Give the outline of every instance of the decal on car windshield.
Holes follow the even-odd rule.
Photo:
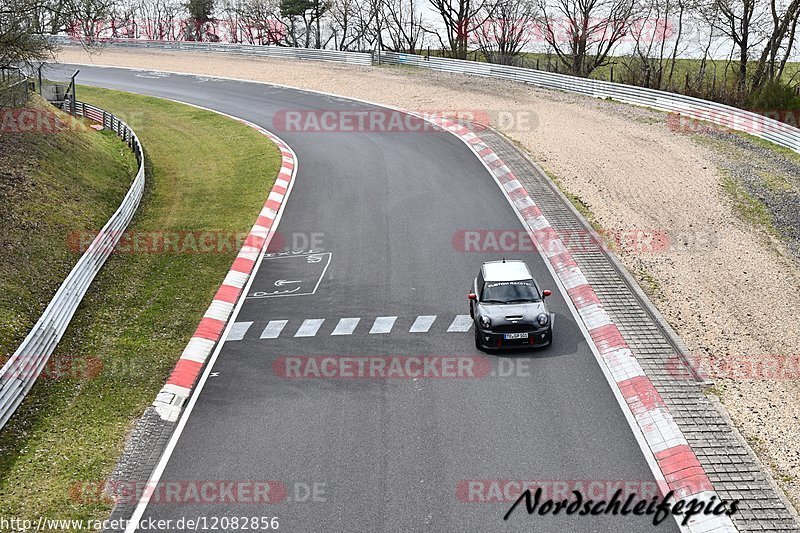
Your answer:
[[[530,281],[512,281],[508,282],[501,282],[487,283],[486,288],[492,288],[500,286],[518,285],[531,286],[534,284]]]

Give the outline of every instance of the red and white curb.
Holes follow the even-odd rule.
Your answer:
[[[288,145],[272,133],[250,122],[231,117],[254,128],[267,137],[281,150],[282,164],[276,180],[256,221],[245,240],[229,271],[168,379],[153,403],[153,407],[163,420],[176,422],[183,407],[190,395],[204,364],[222,337],[225,328],[262,252],[268,244],[287,193],[296,174],[296,156]]]
[[[621,333],[602,306],[596,294],[556,231],[544,216],[526,190],[498,155],[476,134],[464,125],[445,119],[435,119],[435,123],[457,136],[471,148],[491,173],[527,225],[540,252],[563,286],[579,315],[601,360],[610,372],[612,388],[617,387],[654,458],[659,470],[654,472],[675,494],[676,499],[693,498],[707,502],[717,495],[703,468],[659,394],[628,346]],[[684,529],[694,533],[737,531],[729,516],[695,515]]]

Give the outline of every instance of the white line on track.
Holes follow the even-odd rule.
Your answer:
[[[253,322],[235,322],[230,332],[228,339],[232,341],[242,340],[251,326],[252,326]]]
[[[384,317],[377,317],[374,322],[372,327],[369,332],[371,334],[385,334],[390,333],[392,329],[397,318],[397,316],[386,316]]]
[[[285,199],[277,213],[265,242],[245,286],[222,335],[206,365],[205,369],[197,382],[172,434],[147,483],[147,488],[143,490],[140,498],[126,526],[125,533],[135,533],[152,495],[158,484],[180,438],[201,392],[228,337],[242,306],[246,300],[245,296],[248,292],[254,280],[281,219],[289,197],[294,185],[298,166],[298,158],[290,146],[277,136],[273,134],[275,138],[279,139],[292,154],[294,161],[294,166],[292,170],[292,177],[285,195]],[[176,100],[172,101],[213,112],[255,126],[253,123],[221,112]]]
[[[278,337],[288,322],[288,320],[274,320],[269,322],[263,331],[260,337],[262,339],[273,339]]]
[[[543,261],[556,285],[564,296],[564,300],[607,380],[653,474],[660,485],[665,484],[664,477],[632,413],[608,368],[590,336],[564,286],[547,258],[543,256]],[[164,453],[151,478],[158,481],[184,427],[199,394],[227,337],[227,334],[245,299],[241,298],[220,341],[205,370],[172,436]],[[352,97],[343,97],[332,93],[283,84],[220,76],[214,78],[287,89],[357,102],[381,108],[403,112],[431,122],[421,114],[408,111],[397,107]],[[486,169],[501,188],[507,200],[514,210],[520,222],[533,239],[533,233],[507,193],[491,169],[464,139],[453,133],[455,137],[462,141]],[[150,495],[146,490],[129,522],[126,533],[133,533],[137,524],[143,513]],[[148,72],[147,69],[102,65],[87,63],[69,63],[80,66]],[[198,77],[203,75],[174,71],[157,71],[166,73],[192,77]],[[238,119],[230,115],[192,104],[175,100],[174,101],[215,112]],[[276,227],[286,203],[284,201],[272,227]],[[674,516],[677,524],[682,531],[687,531],[686,527],[680,525],[679,516]],[[255,273],[260,265],[263,253],[252,272]],[[255,277],[253,274],[248,281],[247,288]],[[296,156],[293,177],[297,168]],[[291,189],[286,192],[287,198]],[[293,179],[289,187],[294,185]]]
[[[414,333],[420,333],[429,331],[430,328],[436,319],[438,315],[423,315],[417,317],[410,329],[409,332]]]
[[[315,336],[319,329],[322,325],[325,319],[306,319],[301,325],[293,337],[311,337]]]
[[[449,332],[463,332],[468,331],[471,327],[473,323],[472,318],[468,315],[457,315],[447,330]]]
[[[338,323],[331,335],[348,335],[352,334],[355,329],[360,321],[360,318],[341,318]]]

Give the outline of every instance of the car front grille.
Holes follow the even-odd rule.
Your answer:
[[[536,329],[529,324],[523,323],[519,324],[513,324],[499,325],[492,329],[498,333],[509,333],[528,332],[532,332]]]

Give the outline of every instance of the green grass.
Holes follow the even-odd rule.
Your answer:
[[[590,224],[595,231],[602,231],[602,226],[598,223],[594,214],[586,203],[579,197],[568,190],[567,188],[556,175],[548,170],[544,169],[543,170],[546,174],[573,205],[576,209]]]
[[[642,288],[649,298],[654,300],[659,299],[662,291],[662,287],[656,278],[648,271],[644,268],[638,268],[634,273],[641,288]]]
[[[800,165],[800,153],[785,147],[776,144],[768,140],[757,137],[747,133],[735,131],[733,133],[747,139],[757,145],[770,150],[787,158]]]
[[[765,231],[773,237],[777,237],[779,233],[774,224],[772,215],[767,207],[757,198],[753,196],[737,181],[727,173],[723,173],[721,183],[724,190],[732,201],[734,210],[744,221],[757,227]]]
[[[71,122],[83,130],[75,129],[67,132],[17,133],[10,129],[0,135],[0,325],[0,364],[6,360],[25,337],[79,257],[79,253],[68,246],[68,236],[79,232],[99,230],[118,207],[136,172],[136,162],[132,153],[123,142],[110,132],[99,133],[80,122]],[[69,117],[37,97],[33,97],[26,107],[48,117],[46,124],[57,118],[67,123]]]
[[[58,379],[40,380],[15,417],[0,434],[0,517],[34,518],[43,515],[50,518],[105,519],[111,507],[108,502],[81,501],[69,492],[77,483],[102,481],[110,474],[123,449],[125,437],[140,414],[151,403],[191,335],[237,253],[232,249],[217,253],[115,253],[98,276],[68,330],[54,357],[70,366],[91,371]],[[213,113],[158,99],[80,86],[79,98],[119,114],[136,130],[144,146],[149,166],[145,196],[130,229],[133,233],[199,230],[246,233],[254,221],[273,183],[280,164],[280,153],[268,139],[245,125]],[[30,265],[31,269],[42,271],[45,265]],[[74,164],[75,172],[86,168]]]
[[[735,146],[726,140],[703,134],[697,133],[691,133],[692,140],[698,144],[709,147],[721,153],[734,160],[744,162],[748,162],[752,156],[749,152],[735,148]],[[746,140],[755,145],[770,151],[776,155],[782,156],[797,164],[800,164],[800,153],[747,133],[733,130],[727,130],[728,133],[738,136]],[[706,121],[698,121],[708,126],[709,130],[713,131],[716,126]],[[784,177],[776,177],[777,180],[789,183]],[[767,183],[768,188],[771,185]]]
[[[763,171],[765,172],[758,172],[766,188],[770,190],[771,192],[780,194],[789,192],[793,190],[793,186],[785,176],[780,175],[770,172]]]

